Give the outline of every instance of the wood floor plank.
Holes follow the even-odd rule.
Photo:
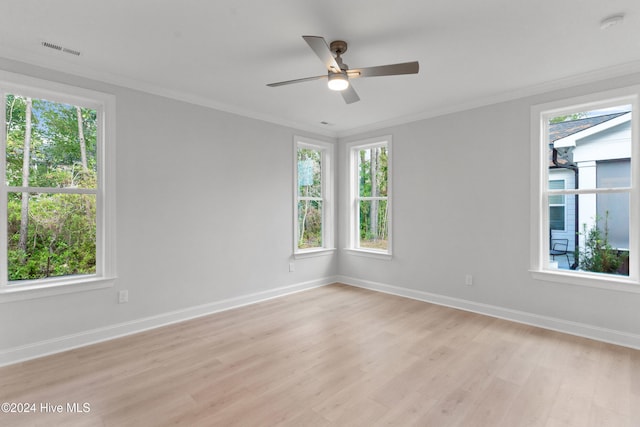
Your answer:
[[[561,382],[561,372],[541,366],[538,366],[528,380],[518,391],[508,412],[507,412],[500,425],[505,427],[516,426],[528,427],[541,426],[545,426],[554,403],[557,397]]]
[[[495,376],[489,385],[484,391],[471,410],[462,420],[460,425],[466,427],[473,427],[496,426],[500,425],[514,399],[517,395],[519,389],[518,385],[501,379]]]
[[[553,427],[640,426],[640,351],[625,348],[453,309],[343,285],[335,284],[10,366],[0,368],[0,402],[24,402],[59,404],[89,402],[89,413],[50,413],[40,410],[29,414],[0,413],[0,425],[23,426],[326,426],[363,425],[369,426],[508,427],[535,426]]]

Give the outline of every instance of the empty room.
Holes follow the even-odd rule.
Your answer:
[[[336,426],[639,427],[640,421],[640,2],[629,0],[506,1],[367,1],[145,0],[79,1],[20,0],[0,3],[0,93],[4,102],[0,151],[0,426]]]

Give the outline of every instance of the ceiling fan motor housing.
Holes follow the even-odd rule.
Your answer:
[[[334,53],[336,57],[336,61],[340,67],[341,70],[344,71],[348,70],[348,65],[342,61],[341,55],[347,51],[347,43],[341,40],[337,40],[330,43],[330,50]]]
[[[345,41],[339,40],[335,40],[337,41],[332,41],[330,44],[330,50],[335,53],[339,55],[344,54],[347,50],[347,44]]]

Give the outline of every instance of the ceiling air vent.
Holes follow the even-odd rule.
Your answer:
[[[76,56],[80,56],[80,52],[76,50],[68,48],[58,45],[54,43],[44,41],[42,44],[45,47],[57,50],[63,52],[75,55]]]
[[[62,51],[63,47],[49,42],[42,42],[42,45],[49,48],[57,50]]]
[[[80,56],[80,52],[79,51],[67,48],[63,48],[63,52],[64,52],[78,56]]]

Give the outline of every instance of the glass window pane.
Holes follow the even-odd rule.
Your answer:
[[[549,190],[555,190],[564,189],[565,185],[564,180],[549,180]],[[560,205],[564,204],[564,195],[549,195],[549,203],[552,205]]]
[[[613,194],[581,195],[579,206],[579,221],[580,225],[579,236],[579,268],[585,271],[612,274],[629,275],[629,262],[631,258],[629,251],[629,193],[614,193]]]
[[[96,270],[96,195],[62,194],[8,193],[8,280],[12,281],[83,274],[94,274]]]
[[[322,170],[321,151],[317,150],[303,148],[299,148],[297,156],[298,186],[298,196],[303,197],[322,197]]]
[[[551,230],[558,230],[565,231],[565,210],[564,206],[550,206],[549,211],[550,212],[549,217],[549,224]]]
[[[388,250],[388,205],[386,200],[361,200],[359,203],[359,247],[365,248]]]
[[[358,160],[359,194],[362,197],[370,197],[372,193],[371,182],[371,149],[362,149],[357,152],[358,156]]]
[[[630,159],[618,159],[613,160],[597,162],[596,167],[596,172],[597,188],[612,188],[629,187],[631,184],[631,164]]]
[[[564,195],[550,195],[549,198],[549,204],[552,205],[563,205],[564,203]]]
[[[298,248],[303,249],[323,247],[322,236],[322,201],[316,200],[304,200],[298,202],[298,234],[299,238],[298,243]]]
[[[547,128],[549,138],[548,163],[549,168],[569,168],[578,172],[580,189],[607,188],[617,188],[630,186],[630,163],[632,134],[630,105],[622,105],[615,107],[599,110],[576,112],[551,119]],[[554,148],[556,153],[554,157]]]
[[[600,220],[600,228],[604,234],[606,231],[606,237],[609,243],[615,248],[629,249],[629,226],[630,222],[629,209],[629,195],[626,193],[613,193],[611,194],[599,194],[596,196],[597,212],[597,216]]]
[[[95,110],[45,100],[8,94],[5,100],[7,141],[7,180],[11,186],[96,188],[96,175],[97,167],[96,156],[97,114]]]
[[[388,155],[386,147],[376,147],[374,148],[363,149],[358,151],[359,190],[360,197],[387,197]]]
[[[550,180],[549,183],[549,189],[551,190],[555,190],[564,189],[565,185],[564,184],[564,180]]]

